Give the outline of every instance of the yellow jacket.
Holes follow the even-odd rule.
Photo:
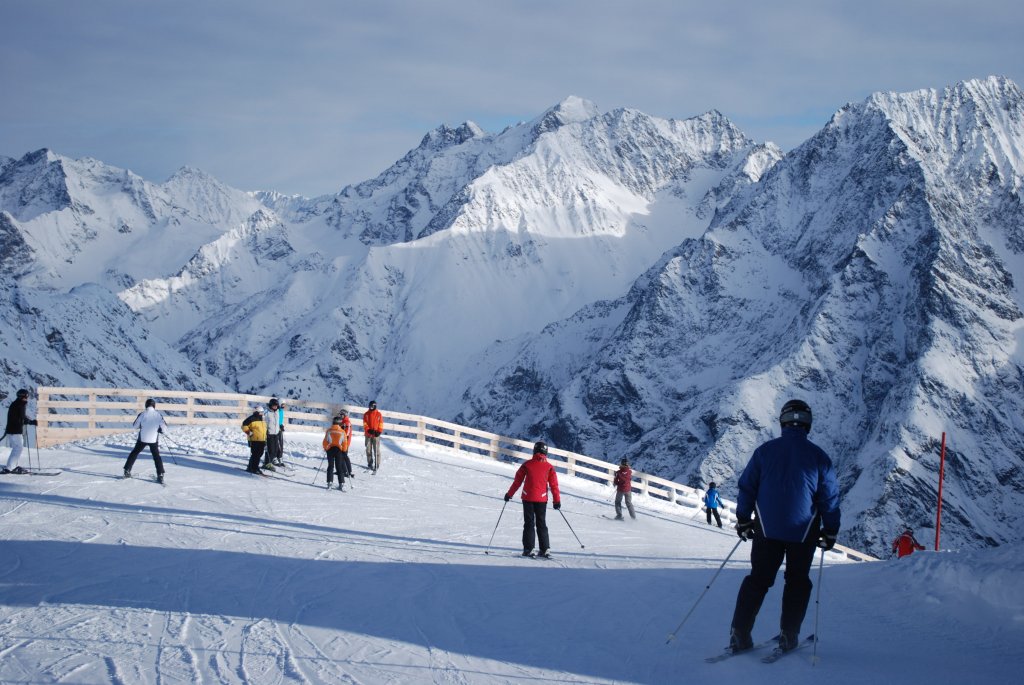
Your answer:
[[[261,414],[254,413],[242,422],[242,430],[247,434],[249,442],[266,442],[267,432],[267,426]]]

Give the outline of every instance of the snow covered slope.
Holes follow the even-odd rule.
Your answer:
[[[521,514],[516,501],[501,509],[514,466],[384,440],[384,465],[375,477],[358,468],[353,486],[345,492],[325,491],[318,436],[289,435],[287,457],[295,472],[282,478],[256,478],[241,471],[245,450],[237,431],[175,428],[168,434],[179,446],[164,445],[168,486],[145,480],[153,467],[143,455],[131,481],[117,478],[133,437],[124,435],[38,452],[38,464],[63,471],[58,477],[0,476],[0,678],[3,682],[134,683],[522,683],[533,682],[662,684],[685,679],[725,685],[772,681],[800,685],[864,683],[1011,682],[1024,665],[1024,595],[1018,582],[1024,563],[1019,544],[974,553],[919,553],[905,560],[860,565],[829,559],[823,568],[816,666],[808,648],[768,666],[751,654],[712,665],[703,661],[724,647],[735,593],[748,566],[743,545],[712,585],[672,645],[665,641],[702,593],[737,540],[681,511],[638,497],[638,521],[613,522],[610,489],[563,477],[563,513],[586,547],[581,548],[559,514],[548,518],[556,557],[550,561],[519,558]],[[774,588],[754,632],[761,639],[776,632],[781,587]],[[804,632],[816,629],[813,600]]]

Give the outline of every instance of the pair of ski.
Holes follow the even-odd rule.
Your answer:
[[[120,480],[131,480],[147,482],[152,482],[166,487],[166,483],[163,481],[157,479],[157,477],[149,478],[130,476],[122,476]]]
[[[750,648],[745,650],[735,651],[728,646],[723,653],[704,659],[708,663],[716,663],[737,656],[754,652],[773,645],[775,646],[772,652],[760,658],[763,663],[773,663],[781,658],[815,642],[815,637],[813,634],[806,637],[797,644],[797,646],[790,650],[782,650],[778,645],[779,634],[769,640],[755,644]]]
[[[8,471],[0,475],[19,475],[42,476],[56,476],[61,474],[61,471],[44,471],[40,469],[32,468],[27,468],[22,472]]]
[[[541,555],[541,554],[531,552],[530,554],[526,555],[522,554],[516,555],[522,558],[541,559],[547,559],[549,560],[553,558],[550,553]]]

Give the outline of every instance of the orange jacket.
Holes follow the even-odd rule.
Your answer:
[[[346,425],[333,424],[326,431],[322,444],[325,451],[335,447],[345,452],[348,451],[351,438],[351,424]]]
[[[364,435],[369,435],[372,430],[376,435],[380,435],[383,431],[384,427],[383,417],[380,411],[376,409],[371,409],[364,414],[362,419],[364,432]]]

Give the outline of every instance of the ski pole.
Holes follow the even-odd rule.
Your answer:
[[[489,549],[493,540],[495,534],[497,530],[504,511],[507,505],[508,501],[507,499],[503,505],[494,529],[491,536],[486,549],[484,553],[489,555]]]
[[[323,464],[326,459],[326,451],[321,461],[316,470],[313,481],[312,480],[311,485],[314,485],[320,469],[323,465]]]
[[[713,576],[688,612],[674,631],[667,637],[666,644],[670,643],[675,639],[677,634],[682,628],[705,595],[709,590],[724,567],[741,544],[745,540],[741,538],[732,549]]]
[[[585,547],[578,537],[562,511],[558,509],[559,512],[562,516],[570,530],[576,538],[577,542],[580,542],[581,549],[585,549]]]
[[[162,435],[165,439],[170,441],[172,445],[183,451],[185,451],[183,446],[172,439],[171,439],[165,434],[161,431],[158,435]],[[177,467],[178,464],[173,454],[168,454],[168,455]]]
[[[820,598],[822,579],[823,564],[825,556],[825,550],[822,548],[821,557],[819,564],[819,571],[816,594],[815,622],[814,625],[814,644],[812,658],[812,665],[815,665],[817,661],[817,646],[819,638],[818,633],[819,628],[818,623],[820,608]]]

